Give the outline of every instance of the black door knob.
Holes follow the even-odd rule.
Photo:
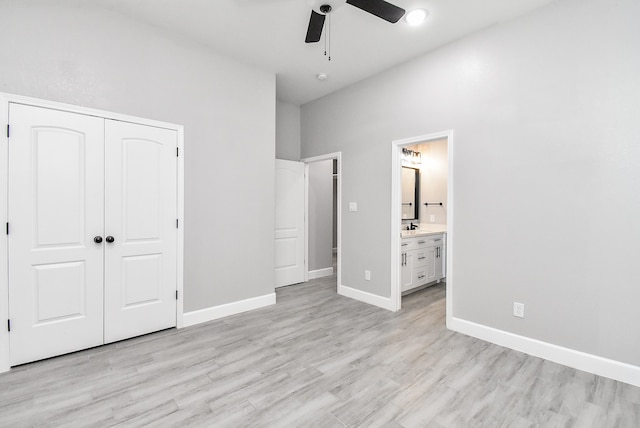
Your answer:
[[[115,240],[113,236],[107,236],[106,238],[106,242],[111,243],[113,243]]]
[[[102,243],[103,239],[101,236],[95,236],[93,240],[95,241],[93,242],[100,244],[98,243]]]

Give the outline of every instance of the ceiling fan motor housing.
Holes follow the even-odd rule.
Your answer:
[[[320,11],[325,14],[328,14],[332,9],[331,5],[327,4],[324,4],[320,6]]]
[[[321,14],[325,15],[330,12],[334,12],[345,4],[346,4],[346,0],[311,0],[309,3],[312,9]],[[328,11],[322,9],[328,7]]]

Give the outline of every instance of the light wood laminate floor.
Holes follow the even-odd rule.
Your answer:
[[[402,312],[393,313],[336,295],[334,276],[277,290],[277,305],[180,330],[171,330],[19,367],[0,375],[0,427],[55,426],[254,427],[355,427],[640,427],[640,388],[585,373],[449,331],[445,329],[445,292],[443,284],[404,297]]]

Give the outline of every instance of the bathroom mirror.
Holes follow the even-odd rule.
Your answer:
[[[402,166],[402,220],[418,220],[419,190],[419,170],[420,169]]]

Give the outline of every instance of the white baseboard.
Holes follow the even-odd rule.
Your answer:
[[[183,326],[186,327],[202,323],[240,313],[272,305],[276,303],[276,294],[273,293],[239,301],[185,313],[183,316]]]
[[[507,332],[458,318],[452,317],[449,321],[447,327],[452,330],[492,343],[580,370],[609,378],[636,386],[640,386],[640,367],[552,344],[523,336]]]
[[[331,268],[326,268],[314,270],[312,271],[308,271],[308,280],[319,278],[327,276],[333,275],[334,271],[333,272],[333,267],[329,267]]]
[[[337,290],[338,294],[347,297],[369,304],[388,310],[393,311],[392,303],[390,298],[387,298],[360,290],[349,287],[343,285],[339,285]]]

